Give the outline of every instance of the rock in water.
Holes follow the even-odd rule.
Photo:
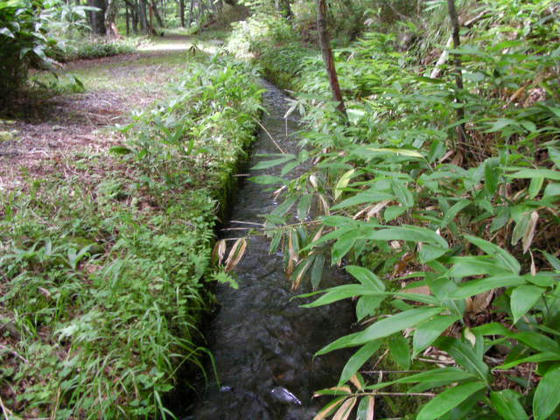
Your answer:
[[[275,400],[287,404],[292,404],[300,406],[302,405],[301,401],[292,393],[284,387],[278,387],[272,388],[271,393]]]

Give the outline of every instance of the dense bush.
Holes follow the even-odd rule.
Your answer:
[[[320,55],[312,55],[292,73],[291,85],[304,93],[294,103],[311,129],[302,136],[308,152],[273,159],[269,165],[284,165],[283,176],[300,164],[308,170],[296,180],[274,179],[286,185],[284,203],[267,218],[273,249],[283,244],[294,285],[307,278],[318,288],[320,267],[329,262],[342,265],[358,282],[326,290],[309,308],[354,297],[360,329],[320,350],[318,354],[348,347],[358,348],[345,367],[337,387],[319,393],[335,396],[321,415],[347,416],[356,406],[364,419],[376,399],[383,399],[387,417],[405,415],[401,399],[415,397],[419,419],[493,418],[520,419],[531,416],[541,419],[557,416],[560,397],[554,390],[560,385],[558,214],[560,170],[560,93],[558,55],[557,5],[550,1],[471,3],[462,12],[463,20],[482,13],[480,21],[463,35],[464,46],[454,52],[461,55],[465,88],[458,90],[450,66],[443,64],[439,78],[429,77],[439,53],[433,32],[441,29],[427,25],[417,47],[430,52],[431,59],[412,49],[403,52],[397,33],[365,33],[358,42],[336,51],[338,72],[347,101],[348,121],[344,122],[334,108]],[[455,130],[463,122],[467,139],[460,143]],[[463,107],[466,118],[458,123],[456,108]],[[308,222],[312,208],[318,208],[319,216]],[[292,220],[288,209],[297,208],[298,220]]]
[[[85,36],[80,36],[76,39],[71,39],[65,40],[47,51],[48,56],[59,62],[66,62],[79,59],[90,59],[107,57],[122,54],[131,53],[135,51],[135,47],[132,41],[103,39]]]
[[[47,40],[44,22],[40,15],[43,5],[42,0],[0,0],[0,97],[4,98],[15,89],[20,86],[27,76],[28,69],[32,61],[44,62],[48,61],[44,51],[52,41]]]

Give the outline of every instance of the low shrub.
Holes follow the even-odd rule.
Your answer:
[[[348,120],[344,122],[335,108],[319,53],[299,64],[292,84],[302,92],[292,106],[302,113],[310,129],[301,136],[306,152],[271,159],[269,166],[283,165],[282,177],[298,167],[305,173],[291,181],[277,177],[274,184],[283,184],[284,202],[267,217],[268,234],[272,240],[272,251],[283,245],[287,268],[295,287],[307,279],[318,289],[324,263],[343,265],[355,282],[314,293],[321,295],[309,308],[353,297],[356,301],[357,332],[342,337],[319,351],[318,355],[344,348],[356,348],[333,388],[317,392],[334,398],[318,417],[346,417],[356,408],[363,418],[371,416],[375,401],[381,399],[387,417],[404,416],[399,399],[414,398],[418,406],[417,419],[496,418],[556,418],[560,400],[553,391],[560,382],[558,283],[560,269],[558,233],[560,102],[558,51],[551,39],[558,40],[558,23],[548,18],[553,10],[549,1],[524,2],[479,3],[480,22],[463,36],[463,46],[454,52],[461,55],[464,89],[457,89],[452,68],[444,64],[439,77],[429,77],[439,53],[430,62],[413,50],[401,52],[397,34],[369,32],[352,45],[335,50],[337,68],[345,96]],[[457,126],[463,122],[467,140],[458,141]],[[456,109],[464,108],[465,119],[458,122]],[[294,220],[289,208],[295,208],[298,218]],[[320,214],[312,221],[312,208]],[[520,29],[513,36],[511,26]]]

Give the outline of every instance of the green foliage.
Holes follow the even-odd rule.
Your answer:
[[[69,39],[58,43],[55,47],[51,48],[47,51],[48,56],[60,62],[65,62],[80,59],[90,59],[107,57],[122,54],[131,53],[135,51],[135,47],[131,41],[101,39],[81,36],[76,39]]]
[[[230,60],[217,58],[213,61],[193,62],[169,99],[135,117],[134,123],[123,128],[130,140],[111,149],[109,155],[75,156],[65,163],[73,175],[51,174],[42,179],[30,180],[26,192],[5,194],[2,198],[0,273],[2,278],[2,323],[13,324],[18,336],[2,343],[0,382],[4,405],[20,416],[64,418],[166,418],[170,413],[164,408],[163,397],[177,385],[177,372],[181,369],[186,376],[200,374],[207,350],[200,346],[202,339],[197,328],[201,315],[209,308],[212,298],[208,289],[208,280],[233,281],[222,274],[211,274],[210,263],[216,216],[227,192],[232,174],[252,138],[260,107],[260,90],[247,68]]]
[[[0,7],[0,96],[4,97],[20,86],[26,78],[29,66],[32,61],[47,62],[48,60],[45,54],[45,49],[51,42],[45,37],[46,33],[45,23],[40,14],[43,7],[42,0],[1,0]]]
[[[486,11],[476,27],[464,34],[463,47],[453,52],[461,54],[465,89],[457,91],[453,75],[444,64],[442,77],[429,78],[434,64],[419,59],[419,50],[401,51],[397,34],[368,32],[352,45],[335,50],[337,68],[346,99],[349,121],[344,125],[335,110],[320,55],[311,55],[292,73],[291,86],[301,91],[293,105],[303,116],[309,127],[301,143],[308,149],[297,155],[273,156],[268,164],[282,166],[282,177],[271,180],[284,185],[285,201],[266,219],[273,250],[283,244],[287,267],[296,288],[307,277],[316,289],[321,279],[313,268],[316,261],[362,265],[346,267],[358,282],[326,289],[310,308],[354,297],[357,317],[364,325],[362,330],[339,339],[319,351],[319,355],[345,347],[358,348],[345,367],[337,387],[322,393],[338,397],[324,410],[340,418],[357,403],[367,405],[370,397],[402,399],[401,393],[431,398],[418,411],[417,418],[525,418],[529,416],[548,418],[557,414],[559,401],[548,393],[558,386],[557,371],[560,360],[558,301],[558,202],[560,114],[560,88],[558,77],[557,21],[549,19],[551,2],[504,2],[481,4],[476,13]],[[385,353],[403,370],[422,370],[417,374],[391,374],[380,383],[375,375],[358,387],[361,366]],[[465,109],[466,144],[456,142],[457,107]],[[417,49],[430,48],[431,30],[418,43]],[[300,167],[296,179],[285,181],[293,168]],[[453,367],[433,369],[440,359]],[[358,390],[352,391],[346,382],[351,381]],[[297,208],[297,221],[289,208]]]

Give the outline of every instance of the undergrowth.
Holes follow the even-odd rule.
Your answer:
[[[80,39],[74,39],[62,40],[47,50],[47,55],[58,62],[66,62],[79,59],[90,59],[107,57],[121,54],[125,54],[134,52],[136,48],[131,40],[111,40],[82,36]]]
[[[347,418],[355,411],[357,418],[372,418],[376,400],[384,400],[382,416],[425,419],[492,418],[556,418],[559,409],[560,349],[558,206],[560,190],[560,119],[559,50],[558,4],[550,1],[462,2],[461,21],[477,20],[462,32],[462,47],[450,52],[461,56],[464,89],[456,88],[453,65],[444,62],[433,77],[432,72],[441,53],[442,25],[448,25],[443,2],[430,2],[421,16],[378,33],[371,29],[352,44],[335,50],[337,70],[345,96],[348,120],[336,112],[319,52],[308,51],[303,59],[289,23],[278,23],[279,17],[248,25],[256,29],[248,35],[235,31],[233,41],[247,49],[268,72],[297,93],[291,110],[298,109],[309,127],[302,135],[302,154],[279,156],[259,167],[283,165],[282,176],[267,180],[280,186],[285,201],[267,217],[266,234],[271,237],[271,252],[283,246],[287,269],[295,288],[307,279],[318,289],[324,263],[342,265],[357,282],[315,292],[322,294],[309,308],[353,297],[356,301],[357,331],[319,350],[318,355],[348,347],[356,348],[335,387],[317,393],[334,397],[317,418]],[[408,27],[417,39],[404,46],[398,30]],[[306,173],[289,182],[284,176],[300,165]],[[399,402],[410,398],[418,408],[414,415]],[[457,108],[463,108],[465,119],[457,121]],[[464,141],[458,141],[457,128],[465,130]],[[290,208],[297,208],[297,220],[292,219]]]
[[[167,100],[135,116],[133,124],[122,128],[129,140],[101,154],[80,153],[64,162],[52,162],[67,169],[39,179],[29,179],[24,190],[1,195],[0,319],[0,394],[5,415],[60,418],[151,418],[171,415],[161,401],[176,385],[178,370],[194,375],[213,375],[203,371],[201,360],[207,352],[196,325],[213,300],[207,285],[213,279],[210,260],[214,224],[239,161],[252,140],[260,108],[260,91],[247,67],[224,58],[198,59],[189,68]],[[217,278],[227,280],[223,273]]]

